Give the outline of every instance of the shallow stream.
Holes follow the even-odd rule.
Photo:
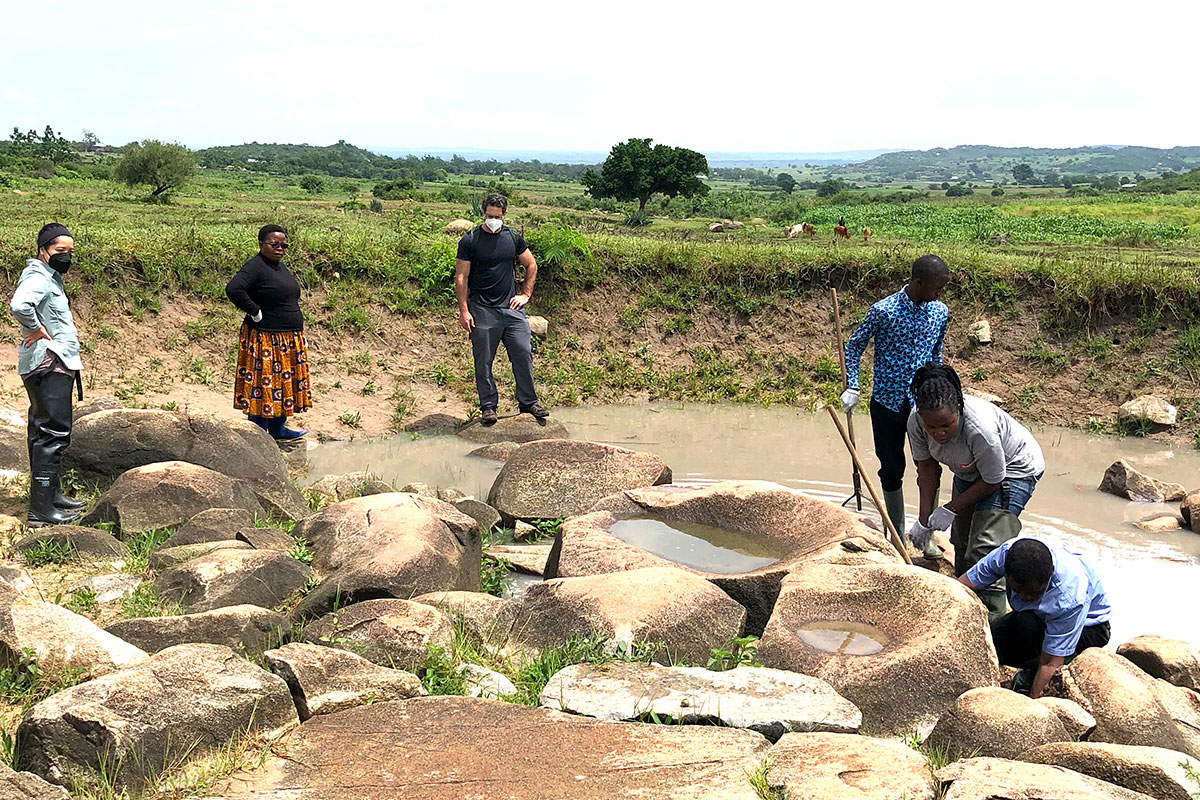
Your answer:
[[[1200,643],[1200,617],[1187,587],[1200,584],[1200,535],[1187,530],[1162,533],[1144,533],[1130,523],[1158,513],[1178,513],[1178,506],[1128,502],[1096,490],[1105,469],[1119,457],[1156,478],[1200,488],[1200,451],[1136,439],[1107,437],[1048,427],[1033,428],[1046,456],[1047,470],[1022,518],[1027,532],[1053,537],[1094,560],[1114,607],[1113,630],[1114,644],[1148,632]],[[762,479],[797,488],[812,496],[840,503],[851,493],[849,458],[828,416],[799,413],[794,409],[694,404],[655,404],[555,409],[555,414],[577,438],[655,452],[673,468],[675,482],[702,483],[731,479]],[[484,500],[501,464],[465,456],[479,446],[456,437],[396,438],[384,440],[327,443],[309,449],[310,478],[367,469],[398,486],[414,481],[459,489]],[[855,416],[861,456],[871,469],[875,464],[867,417]],[[915,475],[906,476],[910,515],[915,513]],[[743,552],[742,558],[768,554]]]

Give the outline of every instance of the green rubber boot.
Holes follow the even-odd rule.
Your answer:
[[[902,538],[906,535],[904,494],[902,489],[898,490],[886,491],[883,493],[887,516],[891,521],[896,530]]]
[[[1018,536],[1022,527],[1019,518],[1010,512],[1001,510],[975,510],[972,517],[966,559],[971,566],[1004,543]],[[977,594],[989,610],[989,617],[992,621],[1007,612],[1007,600],[1005,580],[1003,578],[990,586],[977,589]]]

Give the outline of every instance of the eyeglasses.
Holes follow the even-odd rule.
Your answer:
[[[265,242],[266,246],[275,249],[288,249],[289,245],[286,243],[269,242]]]

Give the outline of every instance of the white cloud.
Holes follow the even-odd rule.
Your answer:
[[[33,104],[37,103],[37,98],[22,91],[22,90],[12,87],[8,87],[0,90],[0,100],[18,103],[29,104]]]

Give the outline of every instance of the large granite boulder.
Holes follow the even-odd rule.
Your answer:
[[[27,430],[27,424],[24,414],[8,409],[0,409],[0,469],[14,470],[21,472],[29,472],[29,462]]]
[[[935,776],[945,787],[944,800],[1152,800],[1148,796],[1060,767],[994,758],[981,757],[956,761],[937,771]]]
[[[460,623],[474,642],[491,650],[502,650],[508,642],[518,618],[520,607],[516,601],[478,592],[449,591],[428,593],[414,597],[413,602],[433,606]]]
[[[765,665],[820,677],[859,707],[863,714],[863,727],[874,735],[905,735],[911,731],[928,732],[936,720],[964,691],[998,684],[998,665],[984,606],[959,582],[931,572],[902,565],[816,565],[803,565],[783,580],[779,598],[758,648],[758,659]]]
[[[643,567],[668,566],[687,570],[714,583],[747,609],[747,632],[761,634],[772,611],[783,576],[801,563],[901,563],[901,557],[892,545],[847,510],[767,481],[726,481],[706,486],[692,487],[668,485],[629,490],[604,498],[587,514],[564,521],[547,564],[547,577],[569,577],[607,573]]]
[[[780,670],[743,666],[725,671],[715,671],[700,667],[672,667],[630,661],[599,665],[583,663],[566,667],[551,678],[539,696],[542,707],[608,720],[664,720],[675,723],[718,723],[728,727],[755,730],[773,741],[790,732],[814,732],[857,733],[862,716],[856,707],[819,679]]]
[[[124,472],[97,501],[93,509],[82,521],[86,526],[112,521],[122,539],[143,531],[179,526],[200,512],[213,508],[237,507],[259,515],[265,514],[255,495],[245,483],[204,467],[181,461],[170,461],[137,467]]]
[[[1062,671],[1067,698],[1079,703],[1096,719],[1097,725],[1090,737],[1091,741],[1159,747],[1182,752],[1200,759],[1200,694],[1149,676],[1126,658],[1101,648],[1091,648],[1086,650]]]
[[[16,768],[27,770],[55,783],[66,784],[75,771],[103,769],[117,786],[135,784],[161,771],[164,766],[200,756],[228,744],[232,738],[257,731],[274,734],[298,719],[286,682],[219,645],[188,644],[165,650],[136,665],[64,690],[38,703],[27,713],[16,734]]]
[[[469,441],[485,445],[507,442],[524,443],[547,439],[569,439],[569,433],[562,423],[552,418],[539,420],[527,414],[519,414],[500,418],[496,424],[486,428],[476,421],[458,431],[458,436]]]
[[[368,703],[402,700],[427,694],[417,676],[409,672],[382,667],[345,650],[305,643],[290,643],[281,648],[264,652],[263,657],[269,668],[286,681],[292,693],[301,722],[316,715],[332,713]]]
[[[445,800],[518,798],[525,800],[626,800],[657,798],[680,800],[759,800],[746,775],[761,765],[769,744],[757,733],[714,727],[611,723],[498,701],[455,697],[429,697],[391,703],[378,703],[312,719],[281,738],[263,768],[237,772],[219,792],[224,800],[262,800],[285,797],[301,800]]]
[[[72,525],[58,525],[40,528],[33,531],[17,540],[13,547],[18,551],[23,553],[42,543],[46,543],[69,548],[77,555],[87,560],[104,561],[123,560],[128,554],[128,549],[125,544],[106,532],[95,528]]]
[[[76,469],[85,480],[108,483],[130,469],[158,462],[179,461],[189,462],[244,481],[268,512],[291,519],[300,519],[309,512],[303,497],[291,482],[284,460],[277,445],[263,429],[246,420],[228,421],[212,417],[165,411],[123,409],[94,413],[80,419],[73,427],[71,447],[66,451],[65,467]]]
[[[565,518],[586,512],[599,500],[616,492],[671,482],[671,471],[662,459],[654,454],[634,451],[612,445],[559,439],[525,443],[506,461],[489,492],[488,504],[495,508],[508,523],[516,519],[548,519]]]
[[[934,779],[925,758],[913,749],[897,741],[885,740],[859,735],[832,733],[788,733],[771,749],[768,759],[767,783],[779,793],[771,796],[792,800],[933,800],[937,796]]]
[[[175,616],[137,618],[118,621],[107,626],[108,632],[148,652],[157,652],[176,645],[190,643],[207,643],[225,645],[248,656],[255,656],[286,641],[291,628],[283,614],[253,605],[235,605],[199,613]]]
[[[320,616],[338,604],[345,605],[361,600],[389,597],[406,598],[434,591],[457,590],[477,591],[480,586],[481,535],[475,520],[439,499],[412,494],[391,492],[347,500],[325,508],[297,525],[293,533],[313,551],[313,574],[321,583],[307,595],[295,612],[297,617]]]
[[[254,516],[249,510],[241,508],[210,508],[193,516],[160,546],[166,548],[220,541],[228,541],[236,539],[238,531],[254,527],[255,521]]]
[[[1035,702],[1051,710],[1058,718],[1071,739],[1077,741],[1087,739],[1095,729],[1097,723],[1095,719],[1089,712],[1076,702],[1063,698],[1047,696],[1039,697]]]
[[[966,692],[956,700],[953,706],[941,716],[927,739],[926,744],[942,749],[954,758],[974,755],[1004,758],[1016,758],[1027,749],[1048,743],[1070,741],[1071,737],[1054,711],[1026,696],[998,687],[983,687]]]
[[[1165,502],[1183,500],[1187,492],[1181,484],[1165,482],[1148,476],[1138,471],[1122,458],[1112,464],[1105,473],[1098,489],[1130,500],[1146,502]]]
[[[70,796],[64,788],[49,783],[37,776],[27,772],[17,772],[11,769],[7,764],[0,762],[0,798],[7,800],[70,800]]]
[[[292,594],[306,585],[312,573],[309,567],[281,552],[268,550],[237,549],[224,547],[167,569],[155,579],[155,588],[162,597],[179,603],[190,613],[209,611],[223,607],[246,604],[270,608],[284,604]]]
[[[561,578],[532,585],[519,602],[518,621],[512,633],[516,643],[535,652],[564,643],[570,636],[603,637],[613,644],[631,648],[636,644],[648,645],[679,663],[706,663],[712,649],[727,647],[732,639],[742,635],[746,611],[725,593],[702,578],[678,569],[651,567],[624,572],[573,578]]]
[[[1152,677],[1161,679],[1177,686],[1200,691],[1200,649],[1187,642],[1169,639],[1155,635],[1142,635],[1117,647],[1117,653],[1126,658]]]
[[[124,405],[119,398],[114,395],[101,395],[85,399],[82,403],[74,403],[72,409],[73,420],[77,421],[83,417],[103,411],[124,409]]]
[[[308,624],[303,634],[306,642],[350,651],[376,664],[396,669],[411,670],[422,666],[431,647],[438,647],[448,656],[453,652],[455,631],[451,618],[432,606],[401,599],[380,599],[360,602],[340,609]]]
[[[1161,748],[1091,742],[1065,742],[1044,745],[1030,749],[1019,758],[1024,761],[1058,766],[1163,800],[1194,800],[1197,787],[1195,781],[1188,777],[1188,766],[1194,771],[1200,770],[1200,764],[1182,753]]]

